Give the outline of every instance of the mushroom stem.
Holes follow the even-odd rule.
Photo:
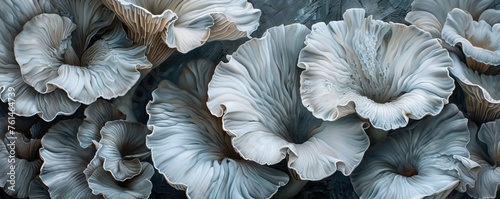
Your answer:
[[[367,135],[369,136],[370,142],[372,145],[383,140],[387,137],[388,133],[388,131],[386,131],[379,129],[375,128],[372,126],[370,126],[366,131]]]
[[[123,96],[117,98],[113,100],[113,104],[117,107],[116,108],[126,115],[126,121],[132,122],[136,122],[138,121],[133,111],[135,107],[133,107],[133,98],[135,93],[138,86],[142,81],[157,65],[147,69],[141,70],[141,75],[137,81],[131,89]]]

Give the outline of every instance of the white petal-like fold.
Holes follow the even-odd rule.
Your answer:
[[[449,44],[453,46],[459,45],[465,55],[480,63],[491,65],[500,65],[500,24],[496,25],[491,25],[484,21],[474,21],[471,15],[465,11],[456,8],[449,13],[443,28],[442,31],[442,38]],[[477,68],[469,64],[468,68]]]
[[[151,133],[145,125],[139,123],[116,120],[107,122],[101,130],[101,139],[99,143],[103,146],[98,149],[97,154],[105,160],[103,164],[104,170],[111,172],[116,180],[123,181],[131,178],[137,175],[141,172],[141,160],[149,157],[150,151],[146,146],[146,135]]]
[[[276,192],[279,187],[285,185],[288,181],[288,176],[283,172],[249,161],[243,160],[232,147],[230,138],[222,128],[221,120],[211,115],[205,104],[207,86],[215,65],[211,61],[201,60],[188,63],[180,77],[176,87],[174,83],[167,81],[162,81],[157,89],[153,93],[153,100],[147,105],[147,111],[150,116],[148,125],[154,132],[147,137],[147,144],[152,152],[152,157],[156,167],[166,178],[170,184],[179,189],[186,190],[188,198],[268,198]]]
[[[303,103],[315,116],[324,120],[334,121],[346,115],[356,112],[362,117],[369,119],[375,128],[386,130],[395,129],[406,126],[409,119],[420,119],[427,115],[435,115],[439,113],[454,89],[453,79],[449,75],[448,68],[453,65],[446,50],[441,47],[437,40],[431,38],[429,34],[414,27],[374,20],[370,17],[364,18],[365,11],[361,9],[349,9],[344,14],[344,21],[333,21],[328,24],[318,23],[313,25],[311,34],[306,37],[306,45],[299,55],[299,67],[306,70],[301,74],[300,91]]]
[[[414,0],[411,5],[411,10],[406,16],[405,20],[418,27],[424,30],[429,32],[435,38],[440,38],[442,29],[446,20],[447,14],[455,8],[459,8],[467,11],[472,14],[472,15],[476,20],[480,15],[494,0]]]
[[[115,180],[113,176],[110,172],[106,171],[101,167],[98,167],[92,174],[88,180],[89,182],[89,186],[95,195],[101,194],[108,199],[129,199],[144,198],[148,198],[151,193],[151,190],[153,186],[150,180],[154,173],[154,167],[148,163],[144,162],[141,163],[143,168],[139,174],[133,178],[123,182],[119,182]]]
[[[454,189],[464,192],[467,187],[473,186],[480,166],[475,162],[469,159],[469,153],[466,146],[469,141],[469,132],[467,126],[467,121],[455,105],[451,104],[446,106],[438,116],[429,116],[406,127],[391,132],[387,138],[368,149],[360,165],[351,175],[351,180],[356,193],[362,198],[421,198],[431,196],[444,198]]]
[[[106,122],[114,120],[121,120],[125,119],[125,115],[121,112],[112,104],[104,100],[98,100],[86,108],[84,114],[85,118],[82,124],[79,128],[77,136],[81,147],[86,148],[95,142],[99,142],[101,138],[100,131],[104,126]]]
[[[51,127],[41,141],[42,147],[40,150],[40,155],[44,162],[41,169],[40,177],[45,185],[47,185],[51,198],[101,198],[94,195],[88,185],[85,174],[83,172],[87,167],[88,163],[93,159],[96,151],[91,147],[85,149],[80,147],[77,137],[78,127],[83,122],[79,119],[71,119],[62,121]]]
[[[294,24],[287,26],[281,26],[269,29],[261,39],[253,39],[240,46],[236,52],[229,57],[229,62],[219,64],[209,85],[208,95],[209,99],[207,103],[212,114],[222,118],[224,128],[232,137],[233,144],[237,151],[246,159],[255,161],[261,164],[276,164],[290,154],[288,161],[289,167],[294,169],[299,175],[301,179],[312,180],[318,180],[329,176],[339,169],[347,176],[358,163],[369,143],[362,127],[364,123],[360,120],[353,117],[343,121],[352,125],[347,128],[339,122],[324,122],[316,118],[302,105],[299,93],[299,75],[301,71],[296,67],[299,51],[303,48],[305,36],[310,32],[305,26],[298,24]],[[342,150],[347,144],[352,150]],[[338,136],[345,140],[339,141]],[[351,134],[345,136],[341,134]]]

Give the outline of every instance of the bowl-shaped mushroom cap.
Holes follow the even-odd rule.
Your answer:
[[[162,81],[152,95],[154,99],[147,105],[147,111],[150,116],[148,123],[149,128],[153,130],[152,134],[147,137],[147,144],[151,151],[155,167],[164,175],[168,182],[178,189],[186,190],[186,195],[190,198],[269,198],[276,192],[279,187],[285,185],[289,180],[286,173],[243,159],[238,155],[232,146],[230,137],[222,128],[221,121],[216,117],[211,115],[206,105],[206,93],[209,80],[212,75],[215,64],[207,60],[190,61],[181,75],[177,84],[167,81]]]
[[[372,20],[371,16],[365,18],[365,11],[361,9],[348,9],[343,16],[345,21],[333,21],[328,24],[320,23],[313,25],[311,34],[306,37],[306,45],[299,55],[299,67],[305,69],[300,76],[301,85],[300,90],[303,104],[317,117],[329,121],[334,121],[348,114],[357,113],[362,117],[369,119],[373,127],[384,130],[396,129],[408,125],[409,118],[420,119],[427,115],[435,115],[439,113],[448,100],[454,88],[453,80],[449,75],[448,69],[452,64],[447,52],[440,44],[427,33],[413,26],[406,26],[402,24],[388,23],[376,20]]]
[[[207,105],[213,115],[222,117],[223,127],[231,136],[233,145],[240,155],[245,159],[255,161],[261,164],[275,164],[284,159],[288,154],[288,167],[296,172],[301,179],[310,180],[319,180],[331,175],[337,170],[341,171],[344,175],[349,175],[358,164],[369,144],[368,139],[362,127],[365,123],[355,117],[347,117],[335,122],[324,122],[314,117],[302,104],[299,93],[299,75],[301,71],[297,66],[299,51],[303,48],[306,35],[311,31],[299,23],[286,26],[280,26],[268,29],[262,38],[251,40],[240,46],[234,54],[228,57],[229,63],[220,62],[209,85]]]
[[[101,140],[99,141],[100,147],[97,151],[98,156],[104,159],[103,168],[114,176],[116,180],[121,181],[132,178],[140,173],[142,168],[141,161],[149,157],[150,151],[146,146],[146,135],[151,133],[145,125],[138,123],[119,120],[112,121],[106,122],[105,126],[101,128]]]
[[[394,131],[384,140],[369,148],[360,164],[351,175],[351,179],[355,192],[362,198],[422,198],[432,196],[440,196],[437,198],[444,198],[454,189],[463,192],[469,187],[473,185],[480,165],[469,159],[469,153],[466,146],[469,141],[469,133],[466,120],[454,104],[446,106],[438,116],[429,116],[406,127]]]
[[[15,98],[16,102],[14,106],[16,114],[22,116],[32,116],[37,114],[46,121],[51,121],[58,115],[69,115],[74,113],[80,104],[69,99],[63,90],[57,89],[50,93],[43,94],[39,93],[32,87],[24,82],[19,65],[15,59],[14,48],[14,39],[23,29],[24,24],[36,16],[43,13],[55,13],[57,12],[50,2],[46,0],[27,0],[25,1],[0,1],[0,8],[0,34],[0,97],[3,102],[7,102],[8,98]]]
[[[424,30],[429,32],[435,38],[441,38],[441,31],[445,23],[447,16],[447,14],[455,8],[459,8],[468,12],[471,13],[473,18],[477,20],[481,14],[494,0],[414,0],[411,5],[411,11],[406,15],[405,20],[418,27]]]
[[[476,62],[468,61],[468,67],[481,72],[485,72],[490,66],[495,68],[495,65],[500,65],[500,24],[491,25],[487,22],[483,20],[478,21],[474,21],[469,12],[456,8],[449,13],[443,28],[442,31],[442,38],[449,44],[453,46],[461,46],[462,51],[468,59],[472,59]]]
[[[83,171],[87,168],[87,166],[94,157],[96,150],[91,147],[85,149],[81,147],[77,138],[78,127],[83,122],[79,119],[71,119],[62,121],[51,127],[41,141],[42,147],[40,150],[40,155],[44,162],[41,169],[40,177],[43,182],[48,188],[51,198],[101,198],[93,194],[88,185],[87,179]]]
[[[142,168],[140,173],[136,176],[123,182],[116,181],[111,173],[107,171],[102,167],[98,167],[92,174],[88,180],[89,182],[89,186],[92,190],[95,195],[101,194],[107,199],[129,199],[144,198],[148,198],[151,193],[151,190],[153,186],[150,180],[154,173],[154,169],[152,165],[146,162],[142,162]]]
[[[476,162],[481,166],[474,187],[467,189],[467,193],[474,198],[497,198],[497,193],[500,187],[500,119],[499,119],[483,124],[478,132],[476,127],[470,128],[471,134],[471,140],[467,147],[469,150],[471,155],[471,159]]]

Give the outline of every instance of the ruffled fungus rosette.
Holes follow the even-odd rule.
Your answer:
[[[469,159],[469,153],[466,146],[469,141],[469,135],[467,120],[454,104],[446,105],[438,116],[429,116],[406,127],[391,132],[386,139],[369,148],[360,164],[351,175],[351,179],[355,192],[362,198],[422,198],[426,197],[445,198],[454,189],[464,193],[468,187],[473,186],[480,166],[475,162]]]
[[[305,41],[306,45],[299,55],[299,67],[305,69],[300,76],[300,92],[303,104],[318,118],[329,121],[335,121],[349,114],[356,113],[363,118],[367,118],[375,128],[385,130],[395,129],[406,126],[410,119],[420,119],[427,115],[437,115],[446,103],[454,88],[453,80],[449,74],[448,68],[452,66],[452,62],[446,50],[441,47],[436,39],[432,38],[429,34],[413,26],[372,20],[371,16],[365,17],[365,11],[361,9],[349,9],[343,15],[344,21],[333,21],[328,24],[320,23],[313,25],[311,34],[307,36]]]
[[[2,118],[0,122],[0,132],[2,132],[0,143],[0,185],[8,195],[18,198],[27,198],[31,189],[30,184],[40,172],[40,168],[42,164],[42,160],[39,158],[38,151],[41,146],[40,139],[33,138],[31,139],[26,138],[24,134],[16,131],[17,130],[10,128],[14,126],[6,125],[7,121]],[[36,130],[33,127],[32,130]],[[13,165],[14,169],[11,168]]]
[[[479,21],[474,21],[473,17],[469,12],[456,8],[449,13],[443,28],[442,31],[442,37],[450,46],[460,46],[466,58],[467,66],[473,70],[477,71],[481,74],[490,72],[498,74],[500,63],[500,25],[498,17],[500,15],[500,11],[492,10],[485,12],[479,17]]]
[[[109,171],[117,181],[124,181],[140,174],[144,169],[141,161],[150,156],[150,151],[146,146],[146,137],[150,132],[146,126],[146,125],[139,123],[117,120],[106,122],[105,126],[100,131],[102,139],[99,142],[100,148],[96,151],[98,156],[103,159],[103,167],[105,171]]]
[[[498,195],[498,191],[500,187],[500,119],[498,119],[490,122],[484,123],[478,131],[476,126],[472,126],[470,129],[471,133],[471,140],[467,147],[469,150],[471,155],[471,159],[476,162],[481,166],[474,187],[467,189],[467,193],[472,197],[477,198],[496,198]]]
[[[41,140],[42,147],[40,150],[40,155],[43,160],[40,175],[42,182],[47,186],[51,198],[102,198],[94,195],[89,187],[86,176],[83,172],[94,157],[96,152],[95,147],[82,148],[77,138],[78,128],[83,121],[79,119],[63,120],[52,126]]]
[[[319,180],[329,176],[338,170],[348,176],[358,164],[369,144],[369,140],[363,129],[364,123],[353,115],[345,117],[335,122],[325,122],[314,117],[302,104],[299,93],[299,75],[301,71],[297,66],[299,51],[303,48],[306,35],[310,33],[309,29],[299,23],[286,26],[281,26],[268,29],[262,38],[251,40],[240,46],[234,54],[228,57],[229,62],[225,63],[221,62],[216,68],[212,79],[209,84],[207,105],[213,115],[222,117],[223,129],[227,131],[232,138],[232,145],[243,158],[262,164],[275,164],[287,158],[288,165],[295,177],[304,180]]]
[[[455,8],[461,9],[471,13],[474,20],[477,20],[481,14],[486,8],[492,4],[494,0],[414,0],[411,5],[411,11],[406,15],[405,20],[418,27],[428,32],[435,38],[441,38],[441,32],[445,23],[447,16],[447,14]]]
[[[0,41],[3,47],[0,54],[2,61],[0,77],[0,87],[3,101],[7,101],[7,88],[15,89],[16,113],[22,116],[30,116],[37,114],[47,121],[51,121],[58,115],[69,115],[74,113],[81,103],[88,105],[100,97],[109,99],[124,95],[136,82],[140,76],[139,69],[151,68],[151,63],[145,58],[145,46],[133,45],[132,41],[127,39],[125,32],[119,23],[114,23],[114,13],[109,10],[98,0],[85,1],[81,0],[73,1],[34,1],[30,0],[23,3],[7,1],[1,2],[2,13],[7,13],[1,17],[3,23],[1,29],[6,31],[1,34]]]
[[[20,69],[20,67],[15,58],[14,49],[14,41],[17,35],[23,31],[23,26],[35,16],[45,13],[56,13],[56,10],[48,0],[28,0],[24,1],[1,1],[0,4],[0,69],[0,90],[1,100],[4,102],[13,97],[8,88],[15,89],[15,114],[22,116],[31,116],[37,114],[46,121],[51,121],[58,115],[69,115],[74,113],[80,104],[69,99],[64,91],[60,89],[56,89],[52,92],[44,94],[38,92],[32,87],[24,82]]]
[[[270,198],[279,188],[287,183],[289,179],[286,173],[242,159],[232,147],[230,138],[222,128],[220,120],[216,117],[212,116],[206,106],[206,96],[207,86],[214,69],[215,64],[207,60],[190,61],[179,78],[177,84],[166,80],[161,82],[157,89],[153,93],[153,100],[147,105],[147,111],[150,116],[148,123],[149,128],[153,130],[152,134],[147,137],[147,145],[151,150],[154,165],[165,177],[170,184],[179,190],[186,190],[187,198]]]
[[[474,71],[466,66],[454,53],[450,53],[454,65],[451,70],[451,72],[459,84],[463,91],[464,95],[466,114],[468,118],[478,123],[481,123],[491,121],[500,118],[500,88],[497,83],[500,82],[500,75],[492,75],[480,74],[476,71]]]
[[[169,1],[155,0],[104,0],[103,3],[109,8],[114,11],[121,20],[126,24],[130,31],[129,34],[134,41],[144,44],[148,46],[148,57],[154,65],[160,64],[164,60],[173,52],[172,49],[176,49],[182,53],[186,53],[191,50],[202,45],[207,41],[220,40],[234,40],[245,36],[249,37],[252,32],[257,29],[259,24],[260,10],[254,9],[252,5],[245,0],[206,0],[202,1],[194,0],[173,0]]]
[[[152,165],[146,162],[140,162],[142,168],[139,174],[126,180],[122,181],[117,181],[114,176],[111,172],[105,170],[103,166],[103,162],[99,155],[96,155],[83,172],[87,177],[88,182],[93,194],[96,195],[101,195],[105,198],[115,199],[127,198],[125,199],[142,198],[147,198],[150,196],[152,187],[153,186],[150,179],[154,173],[154,169]],[[102,147],[103,146],[97,143],[97,148]]]
[[[81,147],[86,148],[90,146],[94,143],[100,141],[101,137],[100,130],[105,126],[106,122],[116,120],[125,120],[125,115],[117,109],[114,105],[110,103],[105,100],[100,99],[87,107],[84,112],[85,118],[81,126],[79,127],[77,135]]]

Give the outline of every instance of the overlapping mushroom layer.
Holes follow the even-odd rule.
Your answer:
[[[466,193],[475,198],[497,198],[497,193],[500,187],[500,119],[483,124],[477,132],[477,127],[473,126],[470,128],[471,134],[471,140],[467,147],[469,150],[471,155],[471,159],[478,163],[481,167],[476,181],[474,187],[468,189]]]
[[[299,67],[305,69],[301,76],[301,95],[303,103],[316,117],[330,121],[335,121],[344,116],[355,112],[364,118],[368,119],[375,128],[386,130],[396,129],[407,125],[409,119],[420,119],[427,115],[437,115],[446,103],[454,88],[453,80],[449,75],[448,69],[452,64],[447,52],[429,34],[414,27],[374,20],[369,15],[366,19],[364,9],[349,9],[344,14],[344,21],[333,21],[328,24],[320,23],[313,25],[311,34],[306,37],[306,45],[299,55]]]
[[[469,187],[473,186],[480,166],[469,158],[469,153],[466,146],[469,141],[469,132],[467,126],[467,120],[454,104],[446,106],[438,116],[429,116],[407,127],[393,131],[386,139],[376,144],[367,151],[360,165],[351,176],[352,183],[357,194],[362,198],[422,198],[430,196],[437,196],[437,198],[444,198],[454,189],[463,192]]]
[[[176,84],[169,81],[163,81],[153,93],[153,100],[147,105],[147,111],[150,116],[148,123],[149,128],[153,130],[152,134],[147,137],[147,144],[152,152],[152,157],[156,167],[174,187],[186,191],[186,195],[190,198],[269,198],[276,192],[279,187],[285,185],[289,180],[287,175],[283,172],[242,159],[236,152],[232,146],[230,136],[224,131],[220,120],[211,115],[205,104],[207,86],[214,69],[215,64],[207,60],[189,62]]]
[[[209,85],[208,93],[209,99],[207,103],[212,114],[222,118],[223,128],[232,136],[232,144],[243,158],[263,164],[276,164],[287,157],[288,167],[298,174],[301,180],[319,180],[331,175],[337,170],[341,171],[344,175],[349,175],[358,164],[369,143],[368,139],[363,129],[365,123],[353,116],[347,116],[335,122],[325,122],[315,118],[301,103],[299,92],[299,75],[301,71],[297,67],[297,59],[300,51],[304,45],[305,36],[311,32],[304,25],[298,24],[270,28],[261,39],[253,39],[243,44],[233,55],[228,56],[229,62],[219,64]]]

